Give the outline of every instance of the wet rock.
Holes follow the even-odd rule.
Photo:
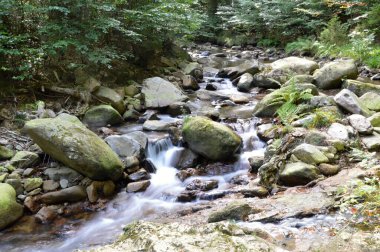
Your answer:
[[[213,213],[208,217],[208,223],[218,222],[221,221],[228,220],[243,221],[247,220],[249,214],[251,214],[253,209],[247,204],[246,203],[238,202],[233,202],[224,208]]]
[[[54,204],[58,204],[68,202],[76,202],[87,199],[87,194],[85,190],[82,186],[73,186],[59,191],[51,192],[44,194],[39,198],[39,201],[45,204],[51,205]]]
[[[144,160],[142,164],[145,170],[150,173],[155,173],[157,170],[156,166],[154,164],[151,160],[147,159],[145,160]]]
[[[36,220],[41,223],[43,224],[47,224],[50,223],[59,216],[58,212],[59,208],[58,206],[44,206],[39,210],[35,216]]]
[[[141,169],[139,170],[129,175],[128,176],[128,180],[136,182],[134,181],[145,180],[150,179],[150,176],[145,169]]]
[[[264,156],[262,155],[256,155],[258,156],[253,156],[248,158],[249,163],[250,167],[250,168],[249,172],[253,173],[257,173],[259,169],[264,163]]]
[[[314,79],[312,75],[296,75],[292,77],[282,86],[286,86],[294,84],[295,85],[302,83],[313,83]]]
[[[114,90],[107,87],[101,86],[94,93],[95,96],[102,101],[109,104],[114,108],[121,114],[122,114],[125,112],[126,108],[124,104],[123,97],[121,96],[115,91]]]
[[[275,137],[274,136],[273,134],[271,137],[270,131],[273,127],[273,124],[269,123],[267,124],[263,124],[258,126],[257,129],[257,134],[259,138],[265,141],[267,141]]]
[[[337,174],[340,170],[340,169],[339,165],[335,165],[323,163],[319,165],[319,169],[322,174],[326,176],[332,176]]]
[[[20,168],[22,169],[27,168],[35,164],[39,161],[39,157],[36,153],[25,151],[18,151],[10,161],[10,163],[11,165],[17,167],[15,168]]]
[[[347,111],[353,114],[360,114],[368,117],[369,115],[370,117],[371,113],[368,108],[364,105],[354,93],[347,89],[344,89],[338,93],[334,98],[335,102],[342,108]]]
[[[237,84],[237,87],[238,91],[243,92],[249,92],[252,87],[253,77],[250,73],[244,73],[240,78]]]
[[[139,166],[138,165],[140,164],[139,160],[136,156],[133,156],[125,158],[124,163],[125,164],[125,168],[129,169],[128,168]]]
[[[262,186],[254,186],[254,187],[247,189],[245,189],[241,190],[241,193],[246,197],[256,197],[263,198],[268,196],[269,195],[269,191],[266,188]]]
[[[310,182],[318,178],[320,173],[318,169],[318,168],[313,165],[308,164],[301,162],[298,162],[294,163],[290,163],[286,164],[284,169],[280,172],[280,180],[285,184],[283,185],[292,186],[305,185]]]
[[[237,77],[241,76],[246,73],[253,75],[259,72],[260,70],[259,63],[256,61],[246,61],[241,64],[237,66],[224,68],[218,72],[218,76],[224,78],[222,77],[227,77],[233,79],[237,78]]]
[[[380,113],[376,113],[374,114],[370,117],[368,119],[370,123],[373,127],[380,127]]]
[[[99,180],[105,180],[109,179],[118,180],[122,175],[122,163],[118,156],[112,150],[107,144],[94,133],[87,129],[76,117],[65,114],[61,114],[53,119],[38,119],[27,122],[24,128],[29,135],[44,151],[55,159],[74,169],[92,179]]]
[[[329,136],[330,135],[333,138],[339,139],[345,141],[349,140],[349,134],[347,128],[343,125],[339,123],[333,123],[329,128],[327,132]]]
[[[380,151],[380,135],[377,134],[372,136],[361,137],[361,140],[365,147],[370,151]]]
[[[184,121],[183,128],[183,137],[184,141],[188,143],[191,150],[203,156],[212,160],[224,160],[232,157],[241,145],[242,141],[240,137],[233,131],[228,127],[222,124],[213,121],[205,117],[189,117]]]
[[[255,87],[263,88],[268,89],[277,89],[281,87],[281,83],[274,79],[264,74],[256,74],[253,78],[252,86]]]
[[[342,79],[356,79],[358,75],[358,70],[353,60],[340,60],[342,61],[331,62],[326,64],[322,68],[315,72],[313,76],[314,78],[314,82],[316,86],[322,89],[329,89],[340,88],[342,84]]]
[[[159,77],[155,77],[144,80],[143,84],[142,93],[145,98],[145,106],[148,108],[159,108],[166,107],[175,102],[179,102],[184,101],[188,99],[182,92],[180,89],[173,84]]]
[[[184,191],[182,192],[177,196],[176,201],[179,202],[190,202],[196,199],[197,195],[197,192],[195,191]]]
[[[28,194],[24,197],[29,196],[34,196],[39,194],[43,191],[42,190],[41,188],[37,188],[33,190],[27,193]],[[19,197],[23,195],[19,195],[18,198],[22,200],[23,199]]]
[[[207,83],[206,87],[204,88],[207,90],[212,91],[216,91],[218,88],[215,84],[211,83]]]
[[[182,102],[175,102],[177,103],[170,104],[168,108],[167,109],[167,113],[173,117],[179,116],[180,115],[184,115],[191,114],[191,112],[190,108],[186,103]]]
[[[60,181],[63,179],[67,180],[70,187],[71,186],[77,185],[84,177],[81,174],[74,170],[67,167],[60,167],[58,168],[49,168],[44,171],[44,174],[48,176],[50,180],[57,181],[59,182]]]
[[[14,155],[15,154],[14,151],[9,149],[4,146],[1,146],[0,144],[0,161],[5,160],[11,159]]]
[[[371,80],[375,81],[379,81],[380,79],[380,73],[379,73],[375,74],[375,75],[371,77]]]
[[[64,189],[69,187],[69,181],[66,179],[62,179],[59,181],[60,187]]]
[[[245,96],[236,94],[234,94],[230,96],[230,100],[236,104],[244,104],[249,103],[249,98]]]
[[[14,222],[18,219],[23,215],[23,207],[19,204],[16,201],[16,192],[12,186],[7,184],[1,183],[0,184],[0,230],[4,229],[6,227]]]
[[[303,163],[312,164],[316,164],[325,163],[329,162],[329,159],[316,147],[312,145],[304,143],[296,147],[292,152],[297,158],[299,160],[305,162]]]
[[[119,124],[123,122],[123,119],[117,110],[115,110],[112,106],[108,105],[101,105],[90,108],[87,112],[86,112],[82,121],[90,127],[101,127],[109,125],[114,125]]]
[[[170,127],[175,126],[176,124],[176,122],[159,120],[146,120],[143,125],[143,129],[147,131],[168,131]]]
[[[375,84],[370,83],[366,83],[354,80],[345,80],[343,84],[343,88],[350,90],[358,96],[363,96],[365,93],[372,92],[380,95],[380,86]]]
[[[126,121],[131,121],[138,120],[140,118],[141,114],[139,112],[132,108],[133,109],[128,109],[123,115],[123,119]]]
[[[180,169],[184,169],[188,168],[195,167],[199,158],[199,156],[195,153],[189,149],[185,148],[187,149],[182,150],[179,156],[178,162],[174,166]]]
[[[255,107],[253,112],[255,116],[260,117],[273,117],[275,114],[277,109],[281,107],[285,102],[283,98],[283,93],[287,92],[295,87],[290,86],[286,86],[288,87],[283,87],[274,91],[271,93],[265,96]],[[311,89],[313,95],[319,95],[318,91],[314,85],[310,84],[302,84],[295,86],[296,91],[301,91],[309,89]]]
[[[24,180],[24,189],[28,192],[32,191],[33,190],[42,186],[43,182],[42,178],[28,178]]]
[[[376,93],[372,92],[368,92],[361,96],[359,99],[363,105],[367,107],[369,109],[377,112],[380,111],[380,95]]]
[[[42,207],[38,201],[38,196],[27,196],[24,201],[24,205],[29,211],[33,213],[37,213],[41,207]]]
[[[44,183],[43,184],[42,187],[44,192],[48,192],[57,190],[59,187],[59,183],[55,182],[57,181],[51,180],[46,180],[42,182]]]
[[[276,71],[281,71],[282,73],[286,73],[291,74],[289,73],[306,74],[312,74],[315,70],[319,68],[318,64],[314,61],[306,59],[307,58],[293,57],[288,57],[276,61],[270,64],[272,70]]]
[[[126,190],[128,191],[126,192],[132,193],[145,191],[150,185],[151,184],[149,180],[144,180],[146,181],[133,182],[128,184]]]
[[[187,169],[179,171],[176,175],[176,177],[178,177],[182,182],[186,180],[188,178],[192,176],[197,176],[201,174],[199,170],[197,169],[191,168],[187,168]]]
[[[361,134],[370,134],[373,132],[373,128],[369,120],[365,117],[361,115],[357,114],[353,114],[347,118],[351,126],[355,129]]]
[[[229,182],[230,184],[237,185],[245,185],[249,184],[249,183],[251,179],[251,177],[247,174],[240,174],[242,175],[237,175],[232,178],[231,179]]]
[[[205,180],[195,179],[188,184],[186,185],[186,189],[189,190],[196,190],[205,191],[209,191],[218,187],[218,181],[216,180]]]
[[[199,85],[196,78],[190,75],[186,75],[182,77],[182,85],[183,89],[188,90],[192,90],[196,91],[196,90],[200,89]]]
[[[143,153],[143,149],[139,142],[138,142],[127,135],[118,136],[116,135],[115,135],[104,138],[107,143],[115,153],[121,157],[137,156],[140,157]]]
[[[185,75],[189,75],[193,76],[196,80],[202,80],[203,78],[203,73],[202,66],[199,64],[195,62],[190,62],[192,63],[187,64],[183,70],[183,71]]]

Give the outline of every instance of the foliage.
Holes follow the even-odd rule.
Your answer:
[[[370,178],[367,177],[362,180],[357,180],[345,187],[341,188],[338,192],[342,198],[340,206],[340,210],[345,213],[348,213],[352,215],[351,224],[367,229],[374,229],[380,227],[380,196],[379,192],[380,188],[380,179],[375,176]]]
[[[311,113],[310,120],[306,122],[305,127],[310,129],[311,128],[321,128],[326,127],[337,121],[338,118],[337,117],[336,113],[326,110],[319,108],[317,108]]]
[[[365,25],[368,29],[372,29],[375,34],[379,37],[380,37],[380,4],[376,4],[378,5],[373,6],[369,12],[368,15],[366,22],[365,20]]]
[[[326,28],[321,32],[320,36],[320,40],[323,44],[332,45],[341,45],[346,44],[348,40],[348,35],[347,37],[349,25],[348,24],[344,24],[340,22],[339,18],[335,16],[328,23]]]
[[[287,126],[291,124],[291,122],[298,118],[298,114],[303,110],[302,106],[298,106],[300,102],[301,103],[311,99],[314,96],[311,94],[312,90],[308,89],[301,91],[298,90],[294,82],[290,84],[289,89],[284,90],[284,91],[281,95],[281,100],[285,101],[285,103],[279,108],[278,108],[276,112],[279,117],[281,122],[285,125]]]
[[[308,55],[314,54],[315,48],[315,41],[312,40],[308,38],[299,38],[295,41],[287,44],[285,48],[285,51],[290,54],[290,53],[305,54],[310,54]]]

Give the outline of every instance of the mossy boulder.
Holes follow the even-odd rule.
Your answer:
[[[380,111],[380,95],[376,93],[372,92],[368,92],[361,96],[359,99],[362,103],[364,105],[369,109],[377,112]]]
[[[299,92],[309,89],[310,89],[312,94],[314,95],[318,95],[318,91],[316,87],[312,84],[301,84],[297,85],[294,85],[286,86],[276,90],[269,94],[264,97],[261,101],[257,103],[253,111],[253,114],[258,117],[273,117],[275,114],[277,109],[281,107],[285,102],[285,100],[283,96],[284,93],[290,92],[294,89]]]
[[[274,71],[280,71],[283,73],[287,73],[308,74],[312,74],[315,70],[319,68],[318,63],[314,61],[303,58],[297,57],[291,56],[293,57],[289,57],[281,59],[280,59],[271,63],[271,69]]]
[[[121,161],[113,150],[100,138],[94,133],[88,129],[74,116],[66,114],[62,114],[57,117],[52,119],[38,119],[27,122],[24,128],[27,133],[40,148],[52,157],[82,174],[94,180],[118,180],[122,175],[123,166]]]
[[[208,223],[218,222],[221,221],[228,220],[243,221],[247,219],[249,214],[251,214],[253,209],[246,203],[240,202],[233,202],[222,209],[211,214],[208,219]]]
[[[371,83],[367,83],[355,80],[345,80],[343,83],[343,88],[350,90],[358,96],[362,96],[367,93],[370,92],[376,93],[376,94],[380,95],[380,85],[373,84]]]
[[[283,185],[292,186],[305,185],[310,182],[318,178],[320,174],[319,170],[316,166],[308,164],[301,162],[297,162],[295,163],[290,163],[286,164],[285,168],[280,172],[280,180],[285,184]]]
[[[9,149],[5,147],[0,145],[0,161],[2,160],[6,160],[11,159],[14,155],[15,154],[14,151]]]
[[[94,95],[99,99],[104,102],[109,104],[113,107],[121,114],[123,114],[126,110],[126,108],[123,101],[123,97],[120,95],[114,90],[107,87],[100,86],[95,92]]]
[[[358,75],[358,69],[353,60],[341,60],[337,61],[328,63],[320,69],[315,72],[313,76],[314,78],[314,82],[318,88],[325,89],[331,89],[340,88],[342,84],[343,79],[356,79]]]
[[[119,124],[123,122],[123,119],[117,110],[115,110],[112,106],[108,105],[101,105],[90,108],[86,113],[83,119],[84,123],[91,127],[100,127],[108,125],[112,125]]]
[[[23,215],[23,207],[19,204],[16,201],[16,193],[14,189],[11,185],[2,183],[0,183],[0,230],[1,230],[17,220],[18,219]]]
[[[222,124],[213,121],[205,117],[196,116],[198,117],[190,117],[185,119],[183,126],[183,137],[185,142],[187,142],[191,150],[209,159],[214,160],[225,160],[231,158],[241,145],[242,141],[240,137],[232,130],[228,127]]]
[[[22,169],[27,168],[35,164],[39,161],[39,156],[35,153],[27,151],[18,151],[10,161],[9,163],[13,166]]]

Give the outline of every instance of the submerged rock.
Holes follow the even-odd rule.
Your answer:
[[[228,127],[222,124],[213,121],[205,117],[190,117],[185,119],[183,126],[183,135],[184,141],[188,143],[191,150],[203,156],[212,160],[224,160],[232,158],[234,154],[238,149],[241,145],[242,141],[240,137],[233,131]]]
[[[170,82],[163,79],[159,77],[155,77],[153,78],[145,79],[143,83],[142,94],[144,95],[145,103],[146,108],[161,108],[166,107],[173,103],[177,102],[181,102],[187,100],[188,98],[179,88]]]
[[[14,222],[22,216],[23,212],[23,207],[19,204],[16,201],[16,193],[12,186],[7,184],[1,183],[0,184],[0,230],[1,230]]]
[[[314,82],[316,86],[322,89],[329,89],[340,88],[342,84],[342,79],[356,79],[358,75],[358,70],[353,60],[342,60],[328,63],[320,69],[315,72],[313,76],[314,78]]]
[[[238,202],[233,202],[224,208],[213,213],[209,216],[208,221],[209,223],[222,221],[226,220],[230,220],[241,221],[247,220],[249,214],[253,213],[253,209],[246,203]]]
[[[123,166],[121,161],[108,145],[94,133],[86,128],[76,117],[65,114],[61,114],[53,119],[38,119],[27,122],[24,129],[34,141],[45,152],[55,159],[76,170],[80,173],[94,180],[109,180],[107,179],[117,180],[121,178],[123,170]]]
[[[280,172],[280,179],[285,185],[290,186],[305,185],[310,182],[318,178],[320,173],[318,169],[318,168],[313,165],[308,164],[301,162],[297,162],[295,163],[290,163],[286,164],[285,168]]]

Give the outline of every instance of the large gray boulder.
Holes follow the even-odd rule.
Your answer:
[[[297,85],[292,85],[280,88],[267,95],[259,102],[256,105],[253,112],[255,116],[260,117],[273,117],[275,114],[277,109],[279,108],[286,102],[283,96],[284,93],[289,92],[295,89],[295,91],[299,92],[310,89],[311,90],[311,94],[316,95],[318,95],[318,91],[316,87],[312,84],[301,84]]]
[[[143,84],[142,93],[145,99],[145,106],[148,108],[161,108],[166,107],[173,103],[177,102],[186,101],[188,98],[179,88],[172,83],[163,79],[159,77],[152,78],[144,79]]]
[[[319,68],[317,62],[304,58],[296,57],[290,57],[284,58],[273,62],[270,66],[273,71],[281,71],[282,73],[311,74],[317,69]]]
[[[114,135],[106,138],[105,139],[105,140],[114,152],[115,152],[121,157],[141,156],[143,153],[143,146],[137,141],[127,135],[117,136],[119,135]]]
[[[100,86],[95,92],[94,95],[100,100],[109,104],[113,107],[121,114],[122,114],[125,112],[126,108],[123,101],[123,97],[119,95],[116,91],[107,87]]]
[[[212,160],[223,160],[228,159],[233,157],[234,153],[238,150],[241,145],[242,141],[240,137],[233,131],[228,127],[222,124],[213,121],[205,117],[201,117],[190,117],[185,119],[183,126],[183,137],[185,142],[187,142],[191,150],[203,156]]]
[[[371,113],[369,109],[364,105],[354,93],[347,89],[342,89],[334,98],[335,102],[343,109],[353,114],[359,114],[363,115],[367,117],[371,115]]]
[[[223,77],[227,77],[233,79],[234,79],[241,76],[246,73],[248,73],[252,75],[254,75],[260,71],[259,63],[256,61],[248,61],[248,60],[237,66],[224,68],[223,69],[219,71],[218,76]]]
[[[115,110],[112,106],[108,105],[101,105],[90,108],[85,114],[83,120],[84,123],[91,127],[101,127],[103,126],[119,124],[123,122],[123,119],[117,110]]]
[[[27,122],[24,128],[26,132],[41,149],[55,159],[61,162],[67,166],[76,170],[80,173],[94,180],[109,180],[107,179],[117,180],[121,178],[123,170],[122,162],[116,154],[105,142],[94,133],[88,129],[74,116],[66,114],[61,114],[57,117],[52,119],[38,119]]]
[[[23,207],[19,204],[16,201],[16,193],[14,189],[11,185],[2,183],[0,183],[0,230],[1,230],[14,222],[18,219],[23,215]]]
[[[285,184],[283,185],[292,186],[305,185],[310,182],[318,178],[320,173],[319,169],[316,166],[308,164],[301,162],[297,162],[295,163],[290,163],[286,164],[285,168],[280,172],[280,180]]]
[[[353,60],[342,60],[328,63],[314,73],[313,78],[314,76],[314,82],[316,86],[322,89],[329,89],[340,88],[342,84],[343,79],[356,79],[358,75],[358,69]]]

